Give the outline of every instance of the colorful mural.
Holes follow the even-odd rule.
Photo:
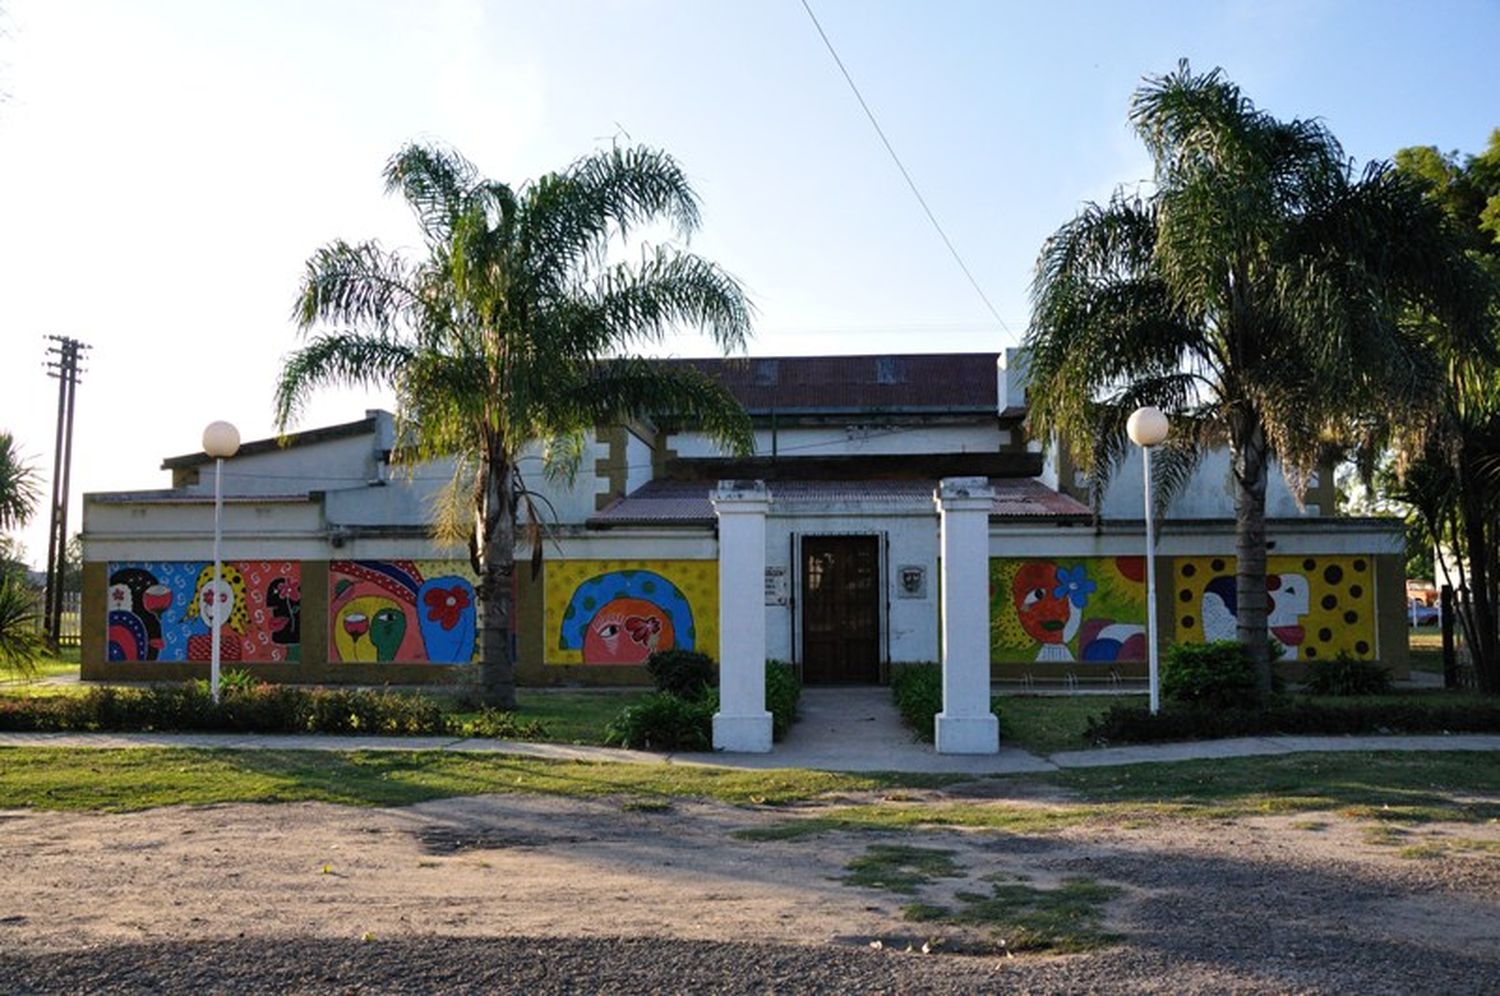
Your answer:
[[[635,561],[550,561],[545,566],[545,662],[551,664],[579,664],[600,665],[641,664],[654,651],[672,649],[694,650],[718,657],[718,565],[716,561],[643,560]]]
[[[1331,658],[1343,650],[1358,658],[1371,659],[1376,654],[1373,558],[1357,556],[1274,556],[1268,558],[1269,624],[1272,635],[1285,649],[1282,660],[1311,660]],[[1207,642],[1237,638],[1236,559],[1232,557],[1177,558],[1176,562],[1174,606],[1177,611],[1176,637],[1179,642]]]
[[[1144,557],[990,559],[991,660],[997,661],[1042,661],[1100,663],[1146,659]]]
[[[301,629],[300,563],[287,561],[223,561],[218,586],[214,584],[214,565],[210,562],[139,562],[110,564],[108,568],[106,657],[111,661],[210,661],[214,621],[219,621],[222,662],[299,661]]]
[[[329,566],[329,662],[470,663],[477,655],[477,579],[466,561],[332,561]]]

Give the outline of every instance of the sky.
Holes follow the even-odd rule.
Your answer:
[[[1149,160],[1127,125],[1129,98],[1143,76],[1170,71],[1182,57],[1201,70],[1219,66],[1261,107],[1280,117],[1321,117],[1360,163],[1412,144],[1477,152],[1500,121],[1500,0],[1438,0],[1423,4],[1354,0],[1153,3],[984,0],[808,0],[938,220],[999,315],[998,322],[944,247],[839,72],[799,0],[215,0],[0,0],[0,430],[12,431],[51,489],[57,386],[43,371],[45,335],[70,335],[92,345],[77,396],[69,533],[79,529],[81,493],[170,486],[161,459],[198,450],[206,423],[227,418],[249,440],[273,435],[271,396],[280,362],[300,341],[289,312],[305,259],[335,237],[416,249],[419,236],[403,205],[382,195],[381,167],[407,141],[449,143],[493,177],[516,185],[617,140],[663,147],[681,161],[702,200],[703,226],[690,246],[738,277],[758,310],[752,355],[1001,350],[1025,334],[1031,269],[1043,240],[1088,202],[1149,178]],[[318,396],[299,427],[351,421],[390,397],[339,390]],[[33,565],[46,560],[46,507],[20,536]],[[662,344],[663,355],[710,355],[709,341],[684,333]]]

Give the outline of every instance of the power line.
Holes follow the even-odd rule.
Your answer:
[[[807,0],[800,1],[826,47],[881,141],[926,215],[966,278],[1002,329],[1009,335],[1013,334],[977,281],[940,223],[897,153],[840,57]]]

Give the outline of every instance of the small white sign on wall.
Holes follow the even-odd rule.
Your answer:
[[[918,599],[925,598],[927,594],[927,579],[925,566],[919,565],[901,565],[897,571],[897,593],[900,598]]]
[[[765,605],[786,606],[789,600],[789,580],[786,566],[778,565],[768,565],[765,569],[764,581],[765,587]]]

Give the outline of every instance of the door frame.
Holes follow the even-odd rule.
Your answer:
[[[803,643],[803,634],[806,618],[803,584],[803,538],[838,537],[872,537],[876,540],[877,610],[878,682],[885,685],[889,680],[890,658],[890,636],[889,617],[891,605],[889,578],[890,539],[888,531],[872,529],[814,529],[791,532],[791,647],[794,665],[799,681],[805,681],[806,660]]]

